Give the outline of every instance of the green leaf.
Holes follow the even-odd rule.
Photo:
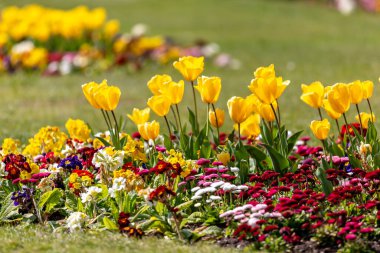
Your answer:
[[[373,156],[374,166],[375,168],[379,168],[380,166],[380,153],[378,153]]]
[[[329,166],[326,160],[322,159],[322,166],[317,169],[316,171],[316,175],[317,177],[320,181],[322,185],[322,189],[326,196],[327,196],[333,191],[333,187],[331,182],[327,179],[325,170],[329,168]]]
[[[254,146],[246,145],[245,148],[252,158],[256,159],[257,162],[260,162],[266,159],[267,157],[267,155],[260,149],[256,146]]]
[[[118,227],[115,222],[108,218],[109,217],[104,217],[103,219],[103,223],[105,227],[109,230],[118,230]]]
[[[212,152],[212,148],[210,143],[208,142],[206,143],[204,143],[201,147],[201,157],[206,158],[206,159],[210,158]]]
[[[373,123],[369,120],[368,123],[368,127],[366,135],[366,143],[375,143],[373,142],[377,141],[377,132],[376,128]]]
[[[362,165],[360,160],[356,158],[353,154],[350,154],[348,155],[350,164],[352,167],[353,168],[362,168]]]
[[[65,194],[65,206],[68,210],[72,211],[76,211],[77,205],[77,199],[78,199],[73,192],[69,191],[66,191]]]
[[[331,151],[332,155],[335,155],[341,157],[345,156],[344,152],[335,142],[331,142],[330,153]]]
[[[273,166],[275,171],[280,173],[281,175],[284,174],[284,170],[288,168],[289,168],[290,165],[288,159],[281,154],[271,146],[267,144],[263,144],[267,150],[271,159]]]
[[[304,131],[301,131],[297,132],[290,136],[287,141],[288,147],[288,156],[290,153],[293,149],[298,139],[302,133]]]
[[[173,144],[169,136],[165,134],[163,135],[164,137],[164,145],[167,150],[169,150],[173,148]]]
[[[182,211],[183,210],[185,210],[189,208],[193,204],[193,200],[191,200],[180,204],[175,207],[176,208]]]
[[[263,141],[263,143],[270,145],[273,145],[273,137],[272,133],[268,127],[266,123],[265,123],[261,125],[261,130]]]
[[[63,195],[62,191],[60,189],[56,188],[54,190],[46,192],[41,197],[38,206],[41,210],[45,207],[45,211],[46,213],[50,213],[50,212],[56,205],[60,203],[61,198]]]
[[[10,193],[4,198],[2,204],[1,203],[0,216],[0,223],[8,222],[12,216],[14,216],[18,214],[18,206],[15,206],[13,200],[11,200],[12,194],[13,193]]]
[[[106,146],[104,147],[108,147],[112,145],[111,144],[103,138],[99,137],[95,137],[98,139]]]
[[[247,160],[242,159],[240,162],[239,171],[239,176],[241,185],[242,184],[246,183],[248,180],[249,168],[249,164]]]
[[[193,134],[198,135],[198,128],[195,115],[193,111],[188,107],[187,107],[189,114],[189,121],[192,128]]]

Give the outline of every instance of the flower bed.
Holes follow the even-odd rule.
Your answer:
[[[181,46],[172,39],[161,35],[155,36],[146,35],[147,26],[138,23],[127,33],[121,33],[119,21],[115,19],[107,20],[107,14],[104,8],[89,9],[85,6],[81,6],[68,10],[46,8],[38,5],[28,5],[21,8],[13,6],[7,7],[1,11],[0,26],[0,72],[9,73],[17,70],[32,71],[39,71],[46,75],[64,75],[74,72],[103,71],[118,66],[128,66],[130,70],[137,71],[141,69],[149,62],[153,62],[157,64],[166,64],[183,55],[204,56],[214,61],[217,66],[239,68],[239,62],[228,55],[220,52],[218,44],[199,41],[189,47]]]
[[[232,97],[227,103],[229,116],[236,126],[230,134],[218,133],[225,120],[224,111],[215,107],[222,87],[221,78],[201,76],[204,68],[204,57],[181,57],[173,65],[185,79],[176,81],[169,75],[156,75],[146,83],[153,95],[148,101],[145,109],[134,108],[128,118],[136,124],[137,132],[128,134],[123,129],[124,123],[114,112],[120,100],[120,89],[104,81],[100,83],[92,82],[83,85],[82,90],[90,105],[102,114],[109,130],[95,134],[83,120],[68,119],[65,132],[56,127],[44,127],[24,145],[11,138],[4,139],[1,150],[0,189],[0,224],[42,223],[51,225],[56,231],[112,230],[130,237],[163,236],[184,241],[212,240],[224,245],[244,246],[277,252],[289,249],[294,251],[351,250],[379,251],[380,223],[379,187],[380,183],[380,146],[370,102],[373,91],[373,83],[369,81],[355,81],[349,84],[339,83],[325,88],[319,81],[303,86],[301,100],[315,109],[321,120],[311,122],[310,127],[316,138],[321,141],[321,146],[309,145],[310,137],[301,137],[301,132],[292,134],[285,128],[280,112],[280,97],[290,83],[277,75],[273,65],[258,68],[248,88],[253,93],[245,97]],[[186,122],[179,109],[187,82],[195,99]],[[358,112],[357,122],[349,123],[346,114],[352,104]],[[155,121],[149,121],[151,111],[165,120],[166,131]],[[207,108],[208,118],[204,127],[199,124],[201,107]],[[336,123],[337,129],[334,133],[328,119],[323,117],[324,111]],[[367,102],[370,113],[361,112],[359,107],[363,101]],[[203,104],[197,104],[197,91]]]

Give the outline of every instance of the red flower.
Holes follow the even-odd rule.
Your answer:
[[[149,200],[162,200],[166,197],[171,196],[176,196],[176,193],[174,192],[170,189],[163,185],[162,185],[158,187],[153,191],[149,194]]]

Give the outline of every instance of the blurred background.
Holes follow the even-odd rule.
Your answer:
[[[256,68],[274,63],[277,73],[286,80],[290,80],[291,84],[280,100],[283,120],[291,131],[295,131],[308,128],[309,122],[317,118],[318,114],[300,101],[301,90],[300,86],[318,80],[326,85],[357,80],[371,80],[375,82],[375,97],[372,101],[375,114],[380,110],[378,79],[380,75],[380,18],[377,1],[277,0],[185,0],[181,1],[169,0],[162,1],[148,0],[64,0],[37,0],[32,2],[47,7],[69,9],[83,4],[90,8],[104,7],[107,13],[107,19],[119,19],[121,32],[129,33],[136,24],[144,24],[148,27],[147,34],[167,36],[183,45],[192,45],[198,40],[216,43],[222,52],[234,59],[234,66],[226,68],[216,66],[212,59],[207,61],[204,75],[221,77],[223,88],[217,107],[226,108],[227,99],[234,95],[245,96],[251,94],[247,87]],[[126,66],[100,71],[85,71],[56,76],[48,76],[38,72],[19,71],[0,74],[0,139],[7,137],[19,138],[24,141],[36,133],[40,127],[48,125],[63,126],[68,118],[79,118],[85,120],[97,131],[106,129],[99,112],[89,106],[82,93],[81,84],[91,81],[99,82],[106,78],[109,83],[121,87],[122,94],[117,113],[124,116],[132,111],[133,107],[144,108],[150,93],[145,83],[154,75],[166,73],[172,75],[174,80],[178,80],[182,77],[172,68],[172,61],[165,64],[146,64],[141,71],[135,71]],[[0,9],[13,5],[22,6],[32,3],[26,0],[1,0]],[[192,106],[192,99],[189,95],[179,107],[186,113],[186,105]],[[126,127],[134,131],[133,125],[130,121]],[[354,121],[353,112],[350,119]]]

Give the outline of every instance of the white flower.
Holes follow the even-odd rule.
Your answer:
[[[113,183],[112,188],[109,188],[109,192],[110,196],[114,198],[117,191],[118,192],[126,189],[126,179],[122,177],[118,177],[113,180]]]
[[[113,148],[111,147],[107,147],[96,152],[93,158],[92,163],[98,168],[102,166],[107,170],[109,171],[113,171],[123,166],[124,153],[123,151],[113,150]]]
[[[193,206],[196,207],[200,207],[201,205],[201,203],[197,203]]]
[[[0,177],[4,177],[7,176],[8,172],[6,171],[5,170],[5,163],[1,162],[0,163]]]
[[[80,196],[83,204],[84,203],[93,201],[97,198],[98,194],[102,192],[102,189],[98,187],[94,186],[90,186],[92,187],[87,188],[85,193],[81,193]]]
[[[233,173],[238,172],[239,172],[240,169],[237,167],[232,167],[230,168],[231,172],[235,172]]]
[[[214,201],[216,200],[220,200],[223,199],[219,196],[212,195],[211,194],[210,199]]]
[[[11,50],[11,55],[16,54],[22,54],[27,53],[33,50],[34,49],[34,45],[32,41],[24,41],[14,45]]]
[[[255,227],[258,220],[259,222],[259,219],[255,218],[250,218],[248,221],[248,225],[253,226],[251,227]]]
[[[242,191],[248,190],[248,186],[244,185],[239,185],[241,186],[237,186],[238,191],[239,190],[243,190]]]
[[[191,197],[191,200],[195,200],[202,199],[202,196],[200,196],[196,195],[196,196]]]
[[[70,232],[73,232],[81,229],[84,225],[84,224],[88,219],[87,215],[81,212],[73,212],[68,218],[66,222],[66,227],[69,228]]]
[[[191,192],[195,192],[201,189],[199,186],[193,188],[192,187]]]
[[[223,185],[224,184],[226,183],[222,181],[218,181],[213,183],[209,186],[216,188]]]

